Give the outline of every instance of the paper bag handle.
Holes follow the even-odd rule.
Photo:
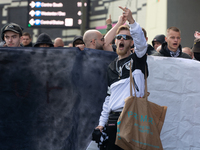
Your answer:
[[[136,97],[136,93],[135,86],[133,80],[132,71],[131,60],[130,63],[130,96],[133,96],[132,91],[132,84],[134,89],[135,95],[134,97]],[[145,64],[145,95],[143,96],[147,97],[147,68]]]

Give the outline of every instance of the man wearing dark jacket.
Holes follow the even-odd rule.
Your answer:
[[[191,59],[191,57],[187,54],[182,52],[182,48],[180,44],[181,40],[181,35],[180,30],[176,27],[171,27],[167,29],[167,37],[166,35],[165,40],[166,42],[162,44],[161,50],[160,51],[155,53],[155,54],[152,55],[156,56],[173,57],[179,57]]]
[[[24,47],[32,47],[33,46],[32,41],[31,35],[27,32],[24,32],[23,34],[22,43]]]

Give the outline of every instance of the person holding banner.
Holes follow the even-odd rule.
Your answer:
[[[99,125],[95,128],[103,131],[106,126],[106,132],[108,136],[108,142],[106,146],[106,150],[120,150],[122,149],[115,144],[116,134],[117,130],[117,126],[116,124],[119,116],[124,106],[125,102],[124,103],[125,98],[130,97],[130,77],[129,79],[130,71],[130,62],[132,65],[132,73],[135,81],[136,93],[132,92],[139,97],[144,97],[145,81],[145,69],[147,56],[146,53],[147,49],[147,45],[145,37],[141,27],[133,18],[130,9],[119,6],[119,8],[123,10],[123,15],[119,17],[117,24],[109,31],[105,37],[108,41],[114,39],[110,37],[112,37],[114,34],[116,39],[115,43],[117,47],[116,52],[118,56],[114,61],[110,63],[107,74],[108,78],[108,94],[103,105],[103,109],[99,121]],[[135,52],[131,54],[131,47],[134,42],[135,48]],[[122,25],[128,20],[129,25]]]
[[[85,42],[85,47],[88,48],[101,50],[105,50],[103,49],[104,43],[104,38],[102,34],[97,30],[93,29],[94,30],[88,30],[84,33],[83,38],[84,44]]]
[[[113,47],[110,44],[114,38],[115,37],[115,33],[114,31],[117,29],[115,29],[111,32],[109,34],[109,30],[112,28],[111,21],[111,16],[109,16],[109,17],[106,21],[108,25],[108,22],[111,28],[107,29],[107,34],[106,32],[105,38],[98,30],[90,29],[92,30],[88,30],[84,33],[83,38],[83,40],[85,44],[85,47],[88,48],[102,50],[109,51],[113,51]],[[114,33],[113,35],[112,33],[113,33]],[[80,48],[81,50],[81,47]]]

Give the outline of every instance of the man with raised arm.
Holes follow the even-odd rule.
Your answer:
[[[125,103],[124,100],[130,96],[130,61],[132,65],[132,73],[135,83],[136,93],[132,92],[138,97],[144,97],[145,81],[145,70],[147,55],[146,57],[147,45],[146,40],[143,33],[142,29],[138,23],[134,20],[132,16],[132,12],[128,8],[124,8],[120,6],[119,8],[123,10],[123,15],[119,17],[118,23],[109,31],[105,37],[106,40],[110,39],[107,37],[113,37],[114,34],[116,38],[115,43],[117,47],[116,52],[118,56],[114,61],[110,63],[107,73],[108,79],[108,94],[103,105],[103,109],[99,121],[99,125],[95,128],[98,129],[103,130],[106,125],[106,131],[108,135],[108,143],[106,149],[109,150],[121,150],[121,148],[115,145],[115,141],[116,137],[117,127],[116,123],[120,114],[123,109]],[[133,44],[133,40],[135,47],[135,52],[131,54],[131,47]],[[122,25],[125,21],[129,21],[129,25]]]

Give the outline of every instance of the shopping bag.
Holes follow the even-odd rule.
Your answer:
[[[147,79],[145,79],[145,93],[144,97],[140,98],[137,97],[132,95],[132,84],[135,92],[135,87],[133,82],[132,71],[130,66],[130,96],[129,97],[125,99],[125,104],[122,112],[119,117],[117,124],[117,132],[115,144],[124,149],[125,150],[163,150],[162,144],[160,138],[160,133],[163,125],[166,112],[167,108],[166,106],[160,106],[154,103],[147,100]],[[146,77],[146,72],[145,75]]]

